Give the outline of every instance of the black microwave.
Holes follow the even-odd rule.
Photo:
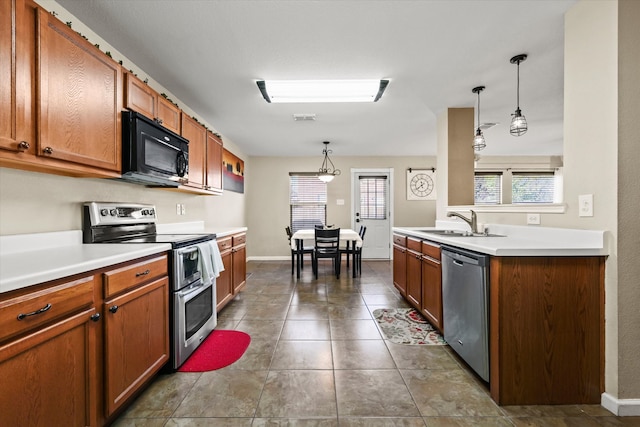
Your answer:
[[[169,187],[176,187],[188,181],[188,140],[163,127],[154,121],[134,111],[122,111],[122,180],[145,185]]]

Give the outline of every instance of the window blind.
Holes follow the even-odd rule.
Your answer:
[[[372,219],[383,220],[387,218],[388,209],[386,204],[387,198],[387,176],[359,176],[360,200],[360,219]]]
[[[474,191],[474,200],[475,204],[500,204],[502,200],[502,172],[476,172],[474,179],[475,184]]]
[[[553,203],[554,199],[554,190],[555,178],[553,172],[512,172],[512,203],[516,204],[539,203]]]
[[[307,229],[312,228],[316,225],[326,224],[327,184],[317,178],[316,174],[290,173],[290,225],[293,233],[301,229]]]

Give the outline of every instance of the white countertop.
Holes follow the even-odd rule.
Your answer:
[[[82,244],[82,231],[61,232],[6,236],[0,236],[0,293],[9,291],[113,265],[149,255],[165,252],[171,249],[171,244]]]
[[[82,230],[70,231],[0,236],[0,293],[6,292],[125,262],[135,259],[171,250],[171,245],[167,243],[157,244],[82,244]],[[205,228],[202,221],[197,222],[158,225],[158,232],[167,233],[215,233],[218,238],[247,231],[247,227],[219,227]]]
[[[468,230],[468,228],[437,221],[435,227],[393,227],[394,232],[486,254],[496,256],[597,256],[608,255],[604,246],[604,231],[594,230],[584,230],[544,227],[509,226],[494,224],[487,224],[490,233],[500,234],[505,237],[451,237],[442,235],[432,234],[424,231],[439,229],[456,229]]]

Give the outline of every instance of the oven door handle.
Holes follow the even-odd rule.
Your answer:
[[[205,291],[212,284],[200,281],[200,285],[196,286],[193,285],[184,290],[176,292],[177,296],[186,303],[196,297],[201,293]]]

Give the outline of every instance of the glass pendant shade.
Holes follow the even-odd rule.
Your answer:
[[[484,136],[482,131],[480,128],[480,92],[484,90],[486,86],[479,86],[472,89],[473,93],[477,94],[477,126],[476,133],[473,140],[473,147],[475,151],[479,151],[485,148],[486,144]]]
[[[517,109],[513,116],[510,127],[510,134],[514,136],[520,136],[527,132],[528,128],[527,122],[525,116],[522,115],[520,109]]]
[[[327,183],[332,181],[333,180],[335,176],[332,174],[328,174],[319,174],[318,177],[320,180]]]
[[[512,118],[510,128],[510,134],[513,136],[520,136],[526,133],[528,129],[528,125],[525,116],[521,112],[519,105],[519,64],[527,59],[527,54],[520,54],[511,58],[510,62],[517,65],[517,106]]]
[[[473,140],[473,147],[475,151],[479,151],[485,148],[486,146],[485,138],[484,137],[482,131],[478,128],[476,132],[476,134]]]

